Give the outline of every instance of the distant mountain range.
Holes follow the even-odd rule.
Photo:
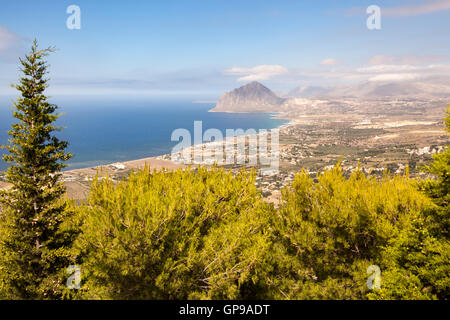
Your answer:
[[[428,79],[425,81],[390,81],[367,81],[349,85],[342,85],[326,87],[314,86],[304,86],[293,89],[288,94],[289,97],[305,98],[339,98],[348,97],[371,98],[394,97],[434,98],[443,98],[450,97],[450,78],[446,77],[440,77],[438,78]]]
[[[391,98],[419,98],[423,99],[432,98],[450,98],[450,78],[443,77],[421,81],[406,81],[402,82],[394,81],[390,82],[368,81],[350,85],[340,85],[327,87],[315,86],[304,86],[293,89],[286,96],[282,98],[260,83],[255,81],[229,92],[224,93],[220,98],[214,108],[209,111],[214,112],[273,112],[282,111],[290,107],[291,104],[298,104],[298,98],[311,99],[321,99],[354,98],[369,99],[390,97]]]

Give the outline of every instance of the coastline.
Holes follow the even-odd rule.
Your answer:
[[[168,161],[158,159],[155,157],[150,157],[130,161],[113,163],[111,164],[78,169],[69,170],[62,172],[62,181],[66,188],[66,195],[70,200],[79,201],[84,201],[88,198],[91,182],[94,177],[98,175],[100,180],[107,176],[114,181],[118,181],[128,176],[131,171],[142,169],[147,165],[152,170],[160,171],[165,170],[174,170],[187,168],[186,166]]]
[[[190,164],[184,164],[180,162],[173,161],[171,158],[171,153],[164,153],[164,154],[118,162],[115,162],[73,169],[67,168],[62,172],[62,180],[66,187],[68,197],[73,200],[85,200],[89,192],[90,181],[98,174],[100,178],[107,176],[117,181],[122,178],[127,176],[132,171],[142,169],[147,165],[152,170],[160,171],[163,170],[175,170],[188,168]],[[270,112],[270,118],[286,120],[287,122],[268,130],[277,129],[282,130],[295,124],[294,120],[286,118],[286,114],[282,113],[276,113]],[[194,150],[199,148],[206,149],[208,145],[218,143],[225,143],[230,137],[225,137],[221,142],[203,142],[197,145],[193,145],[187,148]],[[8,183],[0,181],[0,189],[7,189],[11,186]],[[246,135],[232,137],[236,142],[244,137],[249,137]],[[259,137],[260,133],[258,132],[254,135],[250,135],[250,139],[254,139]],[[202,165],[211,165],[211,163],[203,163]]]
[[[68,174],[80,172],[85,172],[89,171],[90,174],[92,174],[92,170],[96,170],[95,171],[104,169],[108,167],[119,165],[123,165],[127,168],[132,169],[139,169],[143,168],[146,164],[157,170],[161,170],[164,168],[171,170],[174,169],[174,170],[187,167],[187,165],[177,163],[171,160],[161,159],[171,155],[171,153],[163,153],[163,154],[142,158],[118,162],[111,162],[113,163],[84,167],[86,168],[82,168],[72,169],[68,168],[61,173]],[[270,129],[266,130],[279,129],[284,129],[293,125],[295,121],[287,118],[285,113],[265,112],[263,113],[270,114],[270,119],[284,120],[288,122]],[[188,148],[197,148],[201,146],[203,147],[207,145],[216,142],[203,142],[197,145],[193,145]],[[228,139],[225,136],[222,142],[224,142]],[[259,136],[258,132],[255,136]],[[240,112],[243,113],[249,113],[247,112]]]
[[[109,164],[77,169],[69,170],[62,172],[64,178],[70,177],[76,175],[95,176],[98,172],[103,174],[101,175],[107,175],[111,176],[118,172],[126,170],[135,170],[142,169],[146,166],[149,166],[151,170],[155,170],[159,171],[165,169],[172,170],[183,169],[188,167],[182,164],[178,164],[172,161],[158,159],[159,156],[144,158],[122,162],[117,162]]]

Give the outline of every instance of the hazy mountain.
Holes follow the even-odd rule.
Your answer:
[[[229,92],[224,93],[220,98],[214,108],[209,111],[216,112],[268,112],[273,111],[285,101],[279,97],[269,89],[258,82],[255,81]]]
[[[331,87],[312,87],[304,86],[296,88],[288,93],[290,97],[305,98],[331,98],[354,97],[366,98],[389,97],[399,97],[444,98],[450,96],[450,79],[441,77],[425,80],[427,81],[404,81],[400,82],[396,81],[389,82],[373,81],[367,81],[349,85],[342,85]]]

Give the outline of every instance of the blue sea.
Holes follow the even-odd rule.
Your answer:
[[[59,106],[58,112],[63,113],[62,117],[58,120],[57,125],[64,127],[62,131],[56,133],[57,137],[69,141],[68,151],[75,156],[68,162],[69,166],[66,170],[89,167],[155,156],[169,153],[179,141],[171,141],[171,133],[178,128],[188,129],[193,137],[194,121],[201,120],[204,131],[210,128],[220,129],[225,137],[225,129],[272,129],[284,124],[285,120],[273,119],[271,114],[259,113],[255,114],[215,113],[207,112],[216,104],[212,102],[194,103],[191,99],[145,98],[127,98],[113,99],[82,97],[57,97],[49,100]],[[11,109],[13,99],[0,98],[0,144],[6,144],[8,140],[7,132],[14,120]],[[0,170],[5,170],[8,165],[0,159]],[[0,149],[0,154],[7,152]]]

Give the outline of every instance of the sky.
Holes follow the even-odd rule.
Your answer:
[[[28,51],[34,38],[43,47],[54,46],[59,50],[48,58],[51,78],[49,92],[53,95],[119,95],[132,96],[147,95],[190,96],[202,98],[216,98],[222,93],[251,81],[259,81],[274,90],[287,91],[299,86],[326,86],[365,81],[408,81],[450,76],[450,0],[322,0],[273,1],[269,0],[151,0],[94,0],[0,0],[0,95],[13,95],[15,90],[8,85],[18,81],[18,58]],[[366,25],[370,15],[366,11],[371,4],[380,7],[381,29],[370,30]],[[68,29],[66,21],[72,15],[66,11],[71,4],[80,7],[80,29]]]

